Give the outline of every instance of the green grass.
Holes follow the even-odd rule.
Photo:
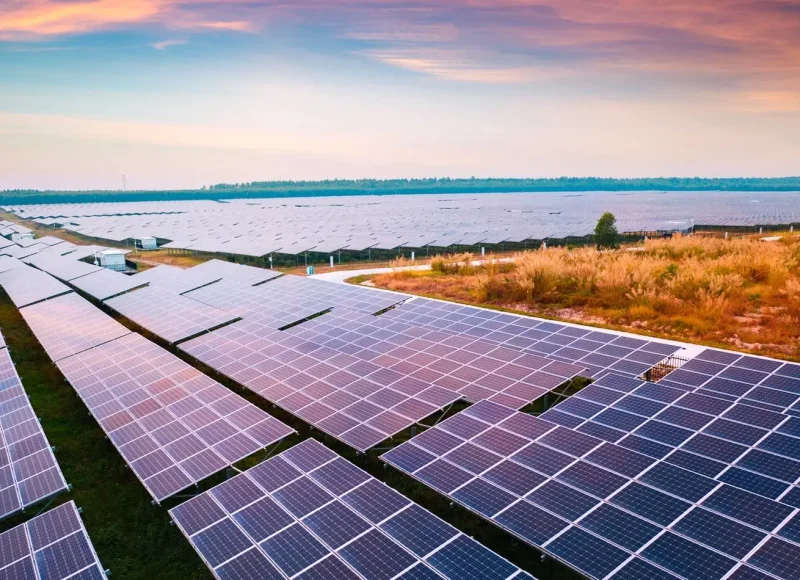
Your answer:
[[[13,304],[0,289],[0,325],[27,393],[48,437],[72,491],[55,497],[54,505],[73,499],[83,511],[82,517],[103,565],[111,570],[114,579],[208,579],[212,576],[178,529],[171,525],[167,510],[186,498],[166,500],[161,506],[152,505],[150,497],[60,372],[51,362]],[[364,455],[315,430],[246,389],[124,319],[113,315],[122,323],[157,343],[298,431],[298,436],[292,436],[270,451],[274,455],[308,437],[315,437],[344,457],[480,542],[541,579],[571,580],[581,577],[552,559],[542,560],[539,552],[425,486],[380,461],[379,457],[386,449],[374,449]],[[0,521],[0,532],[31,518],[41,506],[33,506],[24,513]],[[237,464],[236,468],[245,469],[262,461],[269,453],[262,452]],[[199,490],[207,489],[226,479],[224,472],[201,482]],[[387,446],[394,446],[410,438],[414,432],[407,430],[394,438]],[[445,414],[451,415],[466,406],[459,403]],[[431,424],[442,417],[436,417],[425,422]]]

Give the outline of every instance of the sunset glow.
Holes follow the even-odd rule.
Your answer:
[[[0,0],[0,188],[31,187],[114,188],[124,171],[133,187],[192,187],[214,182],[295,178],[428,176],[675,175],[796,175],[800,147],[800,0],[718,0],[714,2],[626,0],[368,0],[299,0],[291,3],[249,0],[183,2],[176,0]]]

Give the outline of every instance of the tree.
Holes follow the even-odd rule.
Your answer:
[[[596,244],[599,250],[606,249],[616,249],[620,246],[618,242],[619,234],[616,225],[616,218],[611,212],[605,212],[598,221],[594,231]]]

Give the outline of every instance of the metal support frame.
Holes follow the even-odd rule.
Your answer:
[[[545,399],[544,408],[543,412],[546,412],[557,404],[561,398],[567,398],[566,392],[573,383],[576,377],[571,377],[560,392],[555,390],[551,391],[545,395]],[[552,405],[547,405],[547,395],[551,394],[551,393],[555,395],[556,398]]]

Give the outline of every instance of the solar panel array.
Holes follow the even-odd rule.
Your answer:
[[[566,325],[535,318],[499,312],[481,308],[428,299],[420,298],[409,301],[381,316],[406,323],[483,339],[490,342],[583,367],[587,370],[582,376],[591,377],[599,376],[608,370],[633,376],[641,375],[680,349],[678,345],[663,341],[650,340],[612,331],[601,331],[577,325]]]
[[[107,300],[105,303],[110,307],[146,329],[172,343],[177,342],[233,321],[239,317],[216,308],[174,293],[169,290],[153,286],[149,286]]]
[[[59,243],[50,245],[39,251],[35,256],[61,256],[68,255],[72,252],[77,250],[79,246],[70,242],[62,241]],[[73,259],[71,255],[69,259]]]
[[[62,239],[53,236],[45,235],[46,236],[39,237],[35,239],[35,242],[48,246],[53,247],[51,246],[59,245],[65,243]]]
[[[446,247],[456,244],[476,247],[480,244],[591,235],[599,216],[607,210],[616,215],[620,231],[688,230],[692,224],[742,226],[800,223],[800,195],[796,192],[724,192],[614,192],[485,194],[321,197],[282,199],[237,199],[225,201],[129,202],[14,206],[11,210],[29,219],[41,218],[42,223],[52,223],[52,217],[69,229],[96,238],[119,241],[141,236],[142,232],[170,241],[168,247],[218,253],[263,256],[273,253],[296,255],[309,251],[333,253],[340,249],[363,251],[369,248],[390,249],[401,247]]]
[[[332,436],[359,450],[364,451],[461,398],[460,394],[410,378],[405,379],[398,373],[330,348],[326,348],[246,321],[242,321],[183,344],[179,347],[201,361]],[[255,325],[256,334],[247,333]]]
[[[0,283],[15,305],[19,308],[70,292],[71,289],[48,274],[30,267],[12,269],[0,274]]]
[[[0,250],[1,253],[18,259],[22,259],[35,254],[40,250],[46,248],[47,246],[41,244],[33,243],[35,244],[24,247],[16,244],[11,246],[8,246]]]
[[[265,287],[273,282],[256,287],[246,286],[239,283],[222,280],[222,281],[188,293],[184,296],[200,303],[218,308],[232,315],[245,318],[250,321],[257,321],[273,329],[281,328],[330,309],[332,304],[330,300],[316,301],[297,301],[288,306],[282,299],[266,291]]]
[[[70,283],[78,289],[95,298],[102,301],[135,289],[143,287],[146,283],[138,280],[135,276],[130,276],[104,268],[93,274],[72,280]]]
[[[484,341],[397,323],[391,320],[336,308],[332,312],[285,331],[278,331],[247,319],[182,344],[181,348],[198,359],[329,434],[360,450],[366,450],[461,398],[474,401],[490,398],[511,406],[522,407],[577,375],[581,368],[491,344]]]
[[[147,283],[152,287],[156,287],[177,294],[182,294],[220,280],[221,276],[212,271],[205,269],[198,270],[194,268],[185,269],[167,265],[159,265],[134,275],[134,278],[142,284]]]
[[[193,267],[192,270],[206,274],[213,277],[218,277],[226,281],[230,281],[250,286],[260,284],[268,280],[281,276],[281,272],[223,261],[217,259],[213,259]]]
[[[59,368],[152,496],[159,501],[291,434],[293,430],[171,354],[137,334],[131,334],[57,362]]]
[[[70,501],[64,504],[0,534],[0,577],[5,579],[44,580],[104,580],[106,576],[84,526],[74,502]]]
[[[531,577],[513,565],[315,441],[309,439],[171,510],[171,516],[218,579],[259,578],[406,578],[450,578],[462,580],[483,580]]]
[[[70,281],[77,278],[102,271],[102,268],[80,261],[48,253],[39,253],[25,259],[25,262],[63,281]]]
[[[67,485],[55,458],[51,447],[34,412],[3,340],[3,346],[0,350],[0,519],[67,489]]]
[[[626,382],[610,374],[541,417],[640,452],[675,464],[794,507],[800,507],[800,491],[797,487],[800,474],[800,418],[774,412],[695,391],[682,391],[659,384]],[[621,384],[630,391],[620,391]]]
[[[23,248],[26,248],[35,244],[39,243],[39,239],[29,238],[19,238],[14,240],[17,245]],[[42,245],[48,245],[47,243]]]
[[[19,268],[27,268],[27,265],[23,262],[15,258],[8,256],[0,256],[0,273],[8,271],[12,269]]]
[[[615,444],[488,402],[479,403],[385,454],[383,459],[526,541],[544,550],[593,578],[795,578],[800,570],[800,537],[797,532],[800,518],[796,509]]]
[[[128,329],[98,309],[78,294],[71,293],[26,307],[19,311],[44,348],[48,355],[54,362],[105,343],[131,333]]]
[[[227,281],[210,285],[186,294],[186,296],[204,303],[245,316],[257,316],[262,319],[272,317],[280,321],[296,321],[334,307],[371,314],[379,312],[408,299],[409,295],[329,282],[298,276],[286,275],[254,287]]]

